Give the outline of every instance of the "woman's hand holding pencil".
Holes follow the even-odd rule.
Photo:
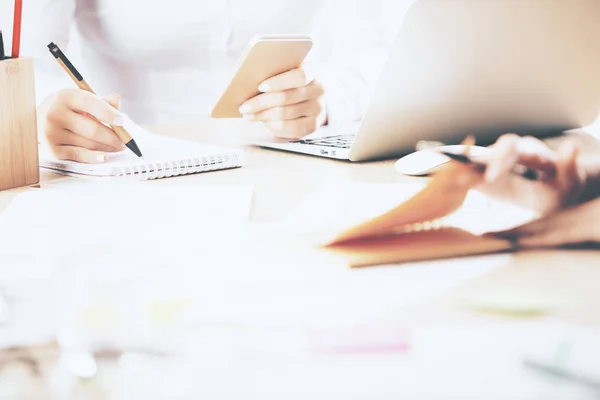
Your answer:
[[[61,90],[46,100],[40,107],[40,118],[39,125],[55,157],[61,159],[93,164],[106,162],[109,153],[119,152],[126,148],[124,144],[111,128],[105,125],[119,126],[123,124],[123,117],[118,110],[120,106],[120,97],[115,94],[102,98],[86,91],[74,88]]]
[[[64,89],[46,99],[39,107],[38,114],[41,118],[39,125],[51,148],[53,153],[57,158],[86,163],[102,163],[108,160],[107,153],[120,151],[127,148],[140,158],[142,154],[135,141],[123,127],[124,117],[118,110],[120,106],[120,97],[115,94],[103,99],[97,96],[92,88],[56,44],[50,43],[48,47],[51,53],[65,71],[77,85],[79,89]]]

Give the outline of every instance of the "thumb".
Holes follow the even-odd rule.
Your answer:
[[[103,97],[103,101],[104,100],[116,109],[119,110],[121,106],[121,97],[118,93],[114,93],[107,96]]]

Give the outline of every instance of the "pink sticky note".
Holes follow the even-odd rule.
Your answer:
[[[406,352],[410,347],[409,336],[406,329],[394,326],[376,325],[370,326],[366,325],[343,329],[321,330],[309,332],[309,347],[311,351],[321,354],[361,354],[384,353],[399,353]]]

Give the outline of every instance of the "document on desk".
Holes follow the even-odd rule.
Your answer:
[[[229,231],[239,229],[249,218],[252,195],[252,185],[229,186],[163,185],[158,182],[82,183],[45,189],[32,189],[17,196],[0,216],[0,255],[4,261],[3,266],[12,258],[16,260],[35,260],[47,264],[53,254],[97,253],[102,246],[122,249],[145,248],[145,252],[160,249],[167,251],[168,246],[180,243],[187,245],[209,240],[212,235],[225,234]]]

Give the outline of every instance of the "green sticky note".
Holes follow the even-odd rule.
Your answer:
[[[524,289],[515,290],[510,288],[499,289],[483,291],[471,294],[460,296],[461,305],[483,312],[517,315],[522,316],[532,316],[549,313],[568,306],[571,301],[566,296],[551,293]]]

